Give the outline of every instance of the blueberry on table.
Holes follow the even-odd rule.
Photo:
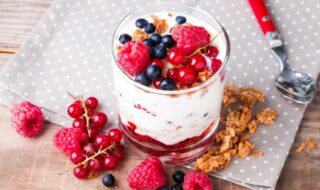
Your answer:
[[[160,89],[163,90],[175,90],[176,86],[174,80],[170,78],[165,78],[161,81],[160,85]]]
[[[109,173],[107,173],[102,179],[102,183],[107,187],[113,187],[115,184],[115,179],[113,175]]]
[[[167,34],[168,35],[163,36],[161,41],[161,45],[162,44],[169,48],[173,47],[175,44],[175,42],[171,35]]]
[[[155,44],[159,44],[160,43],[162,39],[161,35],[157,33],[153,33],[152,35],[151,33],[150,39],[154,41]]]
[[[149,23],[144,27],[144,31],[149,34],[153,33],[154,31],[155,33],[155,29],[156,29],[154,24],[153,23]]]
[[[149,38],[145,39],[144,38],[143,43],[146,44],[149,48],[150,46],[150,48],[155,46],[155,45],[154,41]]]
[[[166,46],[160,44],[160,45],[157,46],[152,49],[152,54],[154,58],[161,59],[165,58],[167,55],[167,50]]]
[[[149,22],[145,19],[142,18],[138,19],[137,19],[135,23],[136,27],[141,28],[141,29],[145,27],[148,23]]]
[[[145,72],[140,72],[142,73],[138,73],[135,77],[135,81],[141,84],[146,86],[150,86],[151,82],[152,82],[147,76]]]
[[[183,190],[183,188],[180,184],[176,184],[172,186],[171,189],[172,190]]]
[[[132,39],[132,37],[128,34],[121,34],[119,38],[120,43],[125,44],[127,41],[131,41]]]
[[[156,190],[168,190],[170,189],[166,186],[162,186],[164,187],[160,187]]]
[[[162,70],[160,66],[155,64],[151,65],[150,64],[147,68],[146,73],[147,77],[152,80],[156,80],[160,78],[162,74]]]
[[[182,16],[177,16],[176,19],[176,23],[178,24],[182,24],[186,23],[187,20],[186,17]]]
[[[178,170],[174,171],[174,172],[172,176],[173,180],[177,183],[182,183],[184,179],[184,174],[185,176],[184,172],[181,171],[181,170]]]

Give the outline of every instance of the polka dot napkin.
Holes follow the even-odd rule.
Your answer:
[[[72,100],[67,93],[82,94],[86,96],[94,95],[100,99],[103,105],[103,110],[109,115],[112,125],[117,125],[117,114],[110,63],[111,59],[110,51],[112,34],[116,25],[130,11],[152,0],[91,0],[75,1],[55,0],[51,7],[34,32],[11,61],[3,70],[0,77],[1,85],[0,99],[6,104],[10,105],[23,100],[28,100],[42,107],[48,121],[64,126],[70,126],[70,121],[67,116],[66,107]],[[269,49],[268,49],[258,25],[246,0],[191,0],[187,2],[205,10],[221,21],[226,28],[230,36],[232,49],[229,67],[228,81],[234,81],[239,85],[259,87],[266,92],[267,100],[261,107],[266,107],[276,108],[279,112],[279,118],[274,126],[267,128],[261,126],[252,140],[257,144],[256,148],[265,153],[263,157],[259,159],[248,158],[244,159],[236,159],[226,170],[213,175],[255,189],[273,189],[278,178],[293,141],[301,119],[305,110],[305,106],[296,104],[282,98],[274,88],[273,81],[279,72],[279,65]],[[299,1],[285,0],[266,1],[278,28],[284,39],[290,64],[296,70],[302,71],[315,78],[320,71],[320,2],[316,0],[303,0]]]

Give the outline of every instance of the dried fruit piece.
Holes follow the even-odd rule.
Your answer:
[[[223,102],[224,108],[226,108],[230,106],[232,104],[238,101],[239,97],[239,95],[236,89],[236,87],[235,83],[231,83],[227,85],[226,85],[224,89],[223,98]]]
[[[273,109],[267,108],[265,109],[264,109],[257,113],[256,117],[258,121],[266,125],[270,125],[274,123],[274,122],[277,117],[277,111]]]
[[[254,104],[258,101],[263,102],[264,100],[264,95],[263,91],[260,90],[255,88],[247,87],[241,87],[239,92],[240,100],[241,101],[245,104],[249,106],[255,105]]]

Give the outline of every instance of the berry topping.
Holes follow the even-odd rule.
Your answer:
[[[108,173],[102,178],[102,183],[107,187],[113,187],[115,184],[115,178],[112,174]]]
[[[160,187],[156,190],[171,190],[166,186],[162,186],[163,187]]]
[[[95,110],[99,105],[99,103],[97,99],[98,98],[93,97],[89,97],[85,102],[85,106],[91,110]]]
[[[165,58],[167,55],[167,49],[164,45],[160,44],[155,47],[153,49],[152,53],[154,58],[161,59]]]
[[[94,143],[89,143],[87,144],[83,147],[83,151],[85,155],[90,156],[94,155],[97,150],[97,149]]]
[[[188,171],[185,176],[184,178],[183,189],[186,190],[193,190],[197,189],[206,190],[211,190],[213,189],[212,184],[212,182],[210,178],[206,175],[202,173],[193,171]]]
[[[188,58],[187,64],[191,66],[195,69],[196,72],[200,72],[204,70],[205,70],[206,66],[207,68],[207,63],[205,58],[200,54],[200,53],[192,55],[189,59]]]
[[[11,110],[11,126],[16,129],[17,132],[21,135],[25,137],[29,137],[31,138],[39,134],[41,131],[44,121],[44,119],[41,111],[40,108],[34,105],[29,102],[21,102],[13,107]]]
[[[222,64],[221,60],[213,58],[213,59],[210,60],[212,61],[211,68],[213,73],[216,73],[218,71]]]
[[[171,64],[176,65],[181,65],[184,61],[186,57],[185,53],[182,51],[176,48],[171,48],[168,53],[167,58],[167,59]]]
[[[157,89],[160,89],[160,85],[161,85],[162,78],[161,78],[157,80],[153,80],[152,83],[153,87]]]
[[[119,38],[120,43],[125,44],[127,42],[132,40],[132,37],[128,34],[121,34]]]
[[[94,140],[94,143],[96,147],[100,149],[104,149],[111,145],[111,141],[110,140],[107,136],[103,134],[99,134],[99,136],[98,134]]]
[[[160,85],[160,89],[162,90],[166,90],[170,91],[171,90],[175,90],[176,88],[176,86],[174,80],[170,78],[165,78],[161,81]]]
[[[150,39],[156,44],[159,44],[162,40],[162,39],[161,35],[157,33],[154,33],[150,35]]]
[[[187,66],[179,68],[178,73],[179,82],[184,85],[189,85],[195,82],[196,78],[196,74],[194,69],[192,69],[194,68],[190,66]]]
[[[108,132],[108,136],[110,140],[116,142],[120,142],[122,138],[122,136],[123,136],[121,131],[118,129],[114,128],[112,129]]]
[[[76,118],[73,122],[72,127],[75,128],[79,128],[83,130],[87,129],[86,128],[86,120],[83,118]]]
[[[178,69],[176,68],[172,68],[168,70],[166,74],[167,77],[173,79],[175,81],[179,80],[178,79]]]
[[[143,85],[148,86],[151,84],[151,80],[150,80],[145,72],[140,72],[142,73],[138,73],[135,77],[135,81]]]
[[[68,108],[68,113],[70,117],[74,118],[78,118],[84,114],[84,110],[81,105],[73,103],[74,104],[71,104]]]
[[[82,144],[86,144],[87,143],[89,139],[87,134],[82,130],[78,128],[61,128],[54,134],[53,141],[55,146],[63,153],[69,156],[70,155],[72,151],[81,151],[82,149]]]
[[[118,159],[114,156],[113,155],[109,155],[105,157],[104,160],[104,164],[106,169],[110,170],[115,169],[118,163]]]
[[[85,166],[81,165],[77,166],[73,169],[73,172],[74,176],[75,176],[80,179],[83,179],[88,177],[90,172],[89,171],[86,167],[85,169]]]
[[[136,27],[141,28],[141,29],[145,27],[148,23],[149,22],[145,19],[142,18],[138,19],[137,19],[135,23]]]
[[[159,59],[154,59],[151,61],[151,65],[155,64],[156,65],[160,66],[162,69],[164,67],[163,62]]]
[[[92,171],[99,172],[101,169],[102,171],[102,169],[104,165],[103,166],[103,162],[102,158],[98,157],[92,159],[90,159],[88,163],[88,168]]]
[[[155,64],[152,64],[148,66],[146,72],[147,77],[152,80],[156,80],[160,78],[162,75],[162,70],[160,66]]]
[[[149,64],[150,62],[149,49],[147,45],[140,41],[131,41],[126,43],[122,49],[118,52],[117,56],[119,65],[121,66],[123,70],[127,72],[128,74],[133,76],[140,72],[144,71]]]
[[[217,49],[215,46],[209,46],[207,47],[206,47],[204,52],[208,57],[212,58],[216,58],[219,53],[218,47]]]
[[[75,164],[77,164],[85,160],[85,158],[84,154],[82,150],[74,150],[76,151],[72,151],[70,155],[70,160]]]
[[[205,28],[197,26],[179,26],[179,27],[175,29],[172,31],[172,35],[173,39],[177,42],[177,48],[185,52],[187,55],[195,51],[196,49],[206,45],[210,42],[210,36],[208,32],[207,32]]]
[[[185,176],[184,172],[181,171],[181,170],[178,170],[174,171],[174,172],[172,176],[173,180],[177,183],[182,183],[184,179],[184,174]]]
[[[174,184],[171,188],[171,190],[183,190],[183,186],[182,188],[181,184]],[[197,190],[197,188],[193,189],[196,190]],[[203,189],[198,189],[201,190]]]
[[[186,17],[182,16],[177,16],[175,20],[177,24],[182,24],[186,23],[187,20]]]
[[[154,24],[152,23],[147,23],[149,24],[145,25],[144,30],[147,34],[151,34],[151,33],[155,32],[156,29]]]
[[[161,42],[162,44],[168,48],[170,48],[174,46],[176,42],[174,40],[171,35],[167,34],[168,35],[163,36]]]
[[[128,183],[131,188],[134,189],[140,189],[157,190],[157,188],[164,186],[166,183],[166,178],[164,169],[162,164],[160,160],[156,157],[150,157],[146,159],[141,163],[141,164],[131,171],[127,178]]]
[[[145,44],[150,48],[154,47],[155,46],[155,42],[149,38],[145,39],[143,41],[144,45]]]
[[[122,160],[123,159],[125,155],[123,149],[120,147],[116,149],[112,152],[112,155],[116,157],[118,160]]]
[[[98,128],[102,128],[107,124],[108,120],[107,115],[102,112],[97,112],[93,114],[91,120],[92,126]]]

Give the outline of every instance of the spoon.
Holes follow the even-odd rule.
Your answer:
[[[269,47],[273,53],[276,57],[280,64],[280,73],[275,80],[275,86],[282,95],[286,98],[295,102],[305,104],[310,103],[313,99],[315,95],[316,89],[314,80],[306,74],[295,71],[292,70],[288,64],[283,42],[280,37],[279,33],[277,32],[272,20],[265,5],[263,0],[248,0],[251,7],[254,13],[262,31],[266,38]]]

